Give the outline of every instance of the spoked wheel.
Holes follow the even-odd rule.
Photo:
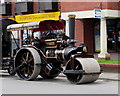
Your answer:
[[[17,75],[21,78],[25,80],[33,80],[34,79],[39,75],[40,71],[40,65],[41,61],[40,56],[36,50],[32,48],[23,48],[25,49],[20,49],[17,54],[15,60],[15,68],[17,68]]]
[[[15,71],[13,74],[14,67],[11,63],[8,70],[9,75],[13,76],[17,73]]]
[[[76,74],[68,73],[70,74],[66,74],[68,80],[72,83],[78,84],[82,77],[82,74]],[[74,70],[82,70],[82,65],[81,67],[80,61],[79,63],[76,59],[74,62]],[[71,67],[70,63],[70,59],[67,63],[66,70],[73,70]]]
[[[46,66],[44,66],[41,68],[41,72],[40,72],[41,77],[43,77],[44,79],[53,79],[59,75],[61,71],[59,69],[60,69],[60,64],[59,63],[55,63],[55,62],[50,64],[50,65],[54,66],[54,68],[58,68],[58,70],[57,69],[52,69],[50,72]],[[59,71],[58,71],[59,70]]]

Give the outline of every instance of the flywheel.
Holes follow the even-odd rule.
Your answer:
[[[23,48],[18,51],[16,56],[15,59],[15,67],[17,70],[17,74],[21,79],[28,80],[32,80],[36,78],[37,78],[38,74],[39,75],[41,67],[40,68],[41,60],[39,53],[33,48],[26,47],[28,48]]]

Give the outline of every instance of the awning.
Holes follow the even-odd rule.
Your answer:
[[[64,28],[64,24],[60,21],[48,20],[44,21],[40,21],[27,23],[13,24],[8,26],[7,29],[7,30],[12,31],[20,30],[29,29],[33,30],[34,32],[37,31],[41,31],[54,30],[63,29]]]

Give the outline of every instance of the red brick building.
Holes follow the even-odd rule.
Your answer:
[[[75,28],[75,39],[77,39],[80,41],[76,44],[78,45],[83,42],[84,43],[88,46],[89,50],[89,52],[101,52],[102,56],[103,54],[105,55],[99,58],[103,58],[107,56],[109,57],[108,53],[106,52],[110,51],[108,52],[118,51],[118,49],[120,45],[120,8],[120,3],[119,1],[109,2],[104,2],[106,0],[103,0],[103,2],[85,2],[86,1],[88,0],[84,0],[84,2],[81,2],[83,0],[79,0],[79,2],[66,2],[61,2],[61,14],[62,12],[61,18],[65,20],[66,22],[66,31],[69,36],[69,32],[68,25],[69,27],[68,20],[68,15],[72,14],[76,15]],[[99,17],[94,17],[97,16]]]
[[[61,19],[65,20],[66,30],[66,34],[69,35],[69,28],[68,15],[72,14],[76,15],[75,26],[75,39],[77,39],[80,41],[76,44],[78,45],[81,43],[85,43],[88,47],[89,48],[89,52],[100,52],[101,50],[101,54],[105,54],[103,56],[103,58],[107,56],[108,56],[108,51],[118,51],[120,44],[120,2],[116,0],[114,2],[110,2],[107,0],[108,2],[105,2],[105,0],[96,2],[88,2],[88,0],[82,0],[69,2],[68,0],[59,0],[59,4],[57,1],[56,3],[51,0],[48,2],[40,3],[39,0],[31,0],[31,3],[29,3],[25,2],[20,4],[20,2],[12,2],[16,0],[5,0],[6,2],[6,3],[2,5],[7,5],[12,4],[9,7],[10,12],[3,12],[6,14],[2,14],[2,18],[10,17],[10,16],[14,17],[15,15],[30,14],[39,13],[56,11],[60,10],[61,12]],[[22,0],[17,0],[20,1]]]

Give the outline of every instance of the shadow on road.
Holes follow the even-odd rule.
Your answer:
[[[50,82],[55,82],[62,81],[60,80],[66,81],[66,79],[62,80],[64,79],[57,77],[53,79],[48,79],[38,78],[34,81],[44,81],[47,82],[45,81]]]
[[[17,76],[12,76],[8,74],[0,74],[1,79],[2,78],[6,78],[15,77]]]
[[[38,78],[33,81],[37,82],[41,82],[45,83],[43,82],[54,83],[59,83],[67,85],[73,84],[71,85],[89,85],[87,84],[92,85],[102,84],[102,82],[97,80],[97,81],[92,83],[78,84],[70,83],[70,81],[68,81],[66,77],[58,77],[60,76],[57,77],[53,79],[44,79],[41,77]]]
[[[9,79],[18,81],[23,82],[23,81],[26,82],[39,83],[52,83],[50,84],[55,83],[59,83],[63,85],[63,84],[68,85],[72,84],[73,85],[82,85],[80,86],[85,85],[89,85],[87,84],[92,85],[103,84],[103,80],[99,80],[99,78],[96,82],[84,84],[73,84],[68,81],[66,77],[63,77],[59,76],[53,79],[44,79],[39,75],[36,79],[31,81],[27,81],[23,80],[16,75],[15,76],[11,76],[6,72],[2,72],[4,73],[0,73],[0,78],[6,79],[10,78]]]

